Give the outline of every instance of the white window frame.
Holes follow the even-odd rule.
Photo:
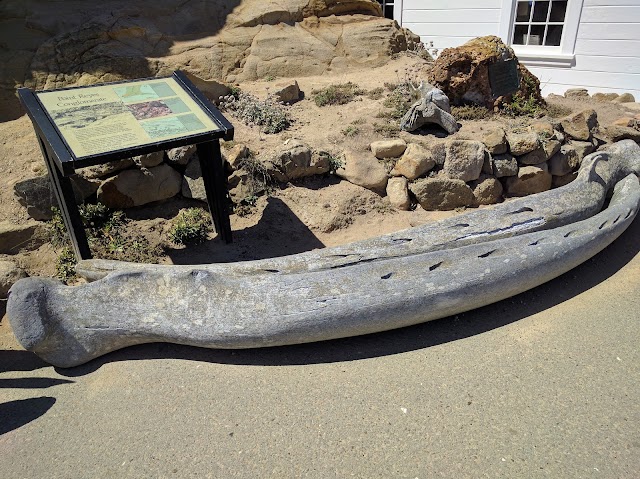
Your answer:
[[[520,60],[531,66],[543,66],[570,67],[575,64],[575,56],[574,52],[581,13],[583,5],[583,0],[568,0],[561,42],[561,46],[551,46],[513,45],[512,41],[515,25],[516,4],[518,0],[503,0],[499,34],[503,41],[511,46]]]

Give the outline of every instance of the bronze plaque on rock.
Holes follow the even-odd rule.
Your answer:
[[[488,70],[490,85],[493,98],[495,98],[513,93],[519,90],[520,82],[517,63],[515,60],[511,59],[512,60],[500,61],[493,64],[489,65]]]

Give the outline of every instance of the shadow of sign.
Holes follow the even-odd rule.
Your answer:
[[[16,400],[0,404],[0,435],[7,433],[31,422],[45,414],[57,401],[54,397],[40,397],[22,400]]]

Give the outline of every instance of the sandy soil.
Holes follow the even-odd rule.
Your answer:
[[[133,220],[129,227],[143,234],[152,242],[166,245],[166,255],[158,259],[162,263],[201,263],[235,261],[283,255],[350,242],[410,227],[457,213],[453,212],[425,212],[420,207],[410,212],[394,211],[385,198],[334,177],[327,176],[308,179],[285,185],[268,197],[261,197],[252,211],[246,216],[231,215],[234,244],[224,245],[213,236],[203,245],[180,249],[167,246],[168,223],[181,209],[199,203],[179,198],[126,211]],[[347,148],[366,150],[371,142],[382,137],[374,131],[374,125],[388,121],[377,116],[383,109],[382,103],[388,91],[378,100],[363,96],[346,105],[318,107],[313,101],[311,92],[334,83],[352,82],[368,91],[392,83],[423,78],[430,65],[417,57],[408,54],[399,56],[387,65],[378,69],[332,76],[304,77],[296,79],[307,97],[289,108],[295,121],[291,129],[276,135],[268,135],[229,116],[236,127],[235,142],[247,144],[257,158],[267,156],[289,138],[301,139],[316,149],[322,149],[338,155]],[[0,131],[0,221],[23,222],[29,219],[13,193],[13,185],[18,181],[45,173],[45,168],[29,119],[24,117],[3,123]],[[572,111],[595,108],[601,125],[607,125],[619,118],[635,114],[624,105],[555,97],[548,101]],[[54,275],[57,252],[48,243],[33,251],[25,251],[11,257],[32,275]],[[495,116],[481,121],[463,121],[461,130],[454,136],[458,138],[476,139],[487,130],[498,125],[508,127],[521,125],[531,120]],[[239,87],[263,98],[278,85],[276,80],[245,83]],[[341,132],[355,123],[360,131],[354,136],[347,136]]]

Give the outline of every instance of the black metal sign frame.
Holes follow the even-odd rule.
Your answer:
[[[196,144],[208,204],[216,232],[227,243],[232,242],[232,236],[227,205],[227,189],[223,162],[220,150],[219,139],[232,140],[234,135],[234,127],[203,94],[192,83],[183,72],[177,71],[169,78],[174,79],[204,113],[219,129],[141,145],[80,157],[76,156],[35,92],[26,88],[19,88],[18,94],[32,122],[63,218],[71,239],[73,249],[78,260],[92,258],[87,238],[69,177],[75,173],[76,169],[163,150],[189,145]],[[80,90],[92,87],[73,87],[60,89],[54,91]],[[125,85],[133,81],[108,83],[104,85]]]

